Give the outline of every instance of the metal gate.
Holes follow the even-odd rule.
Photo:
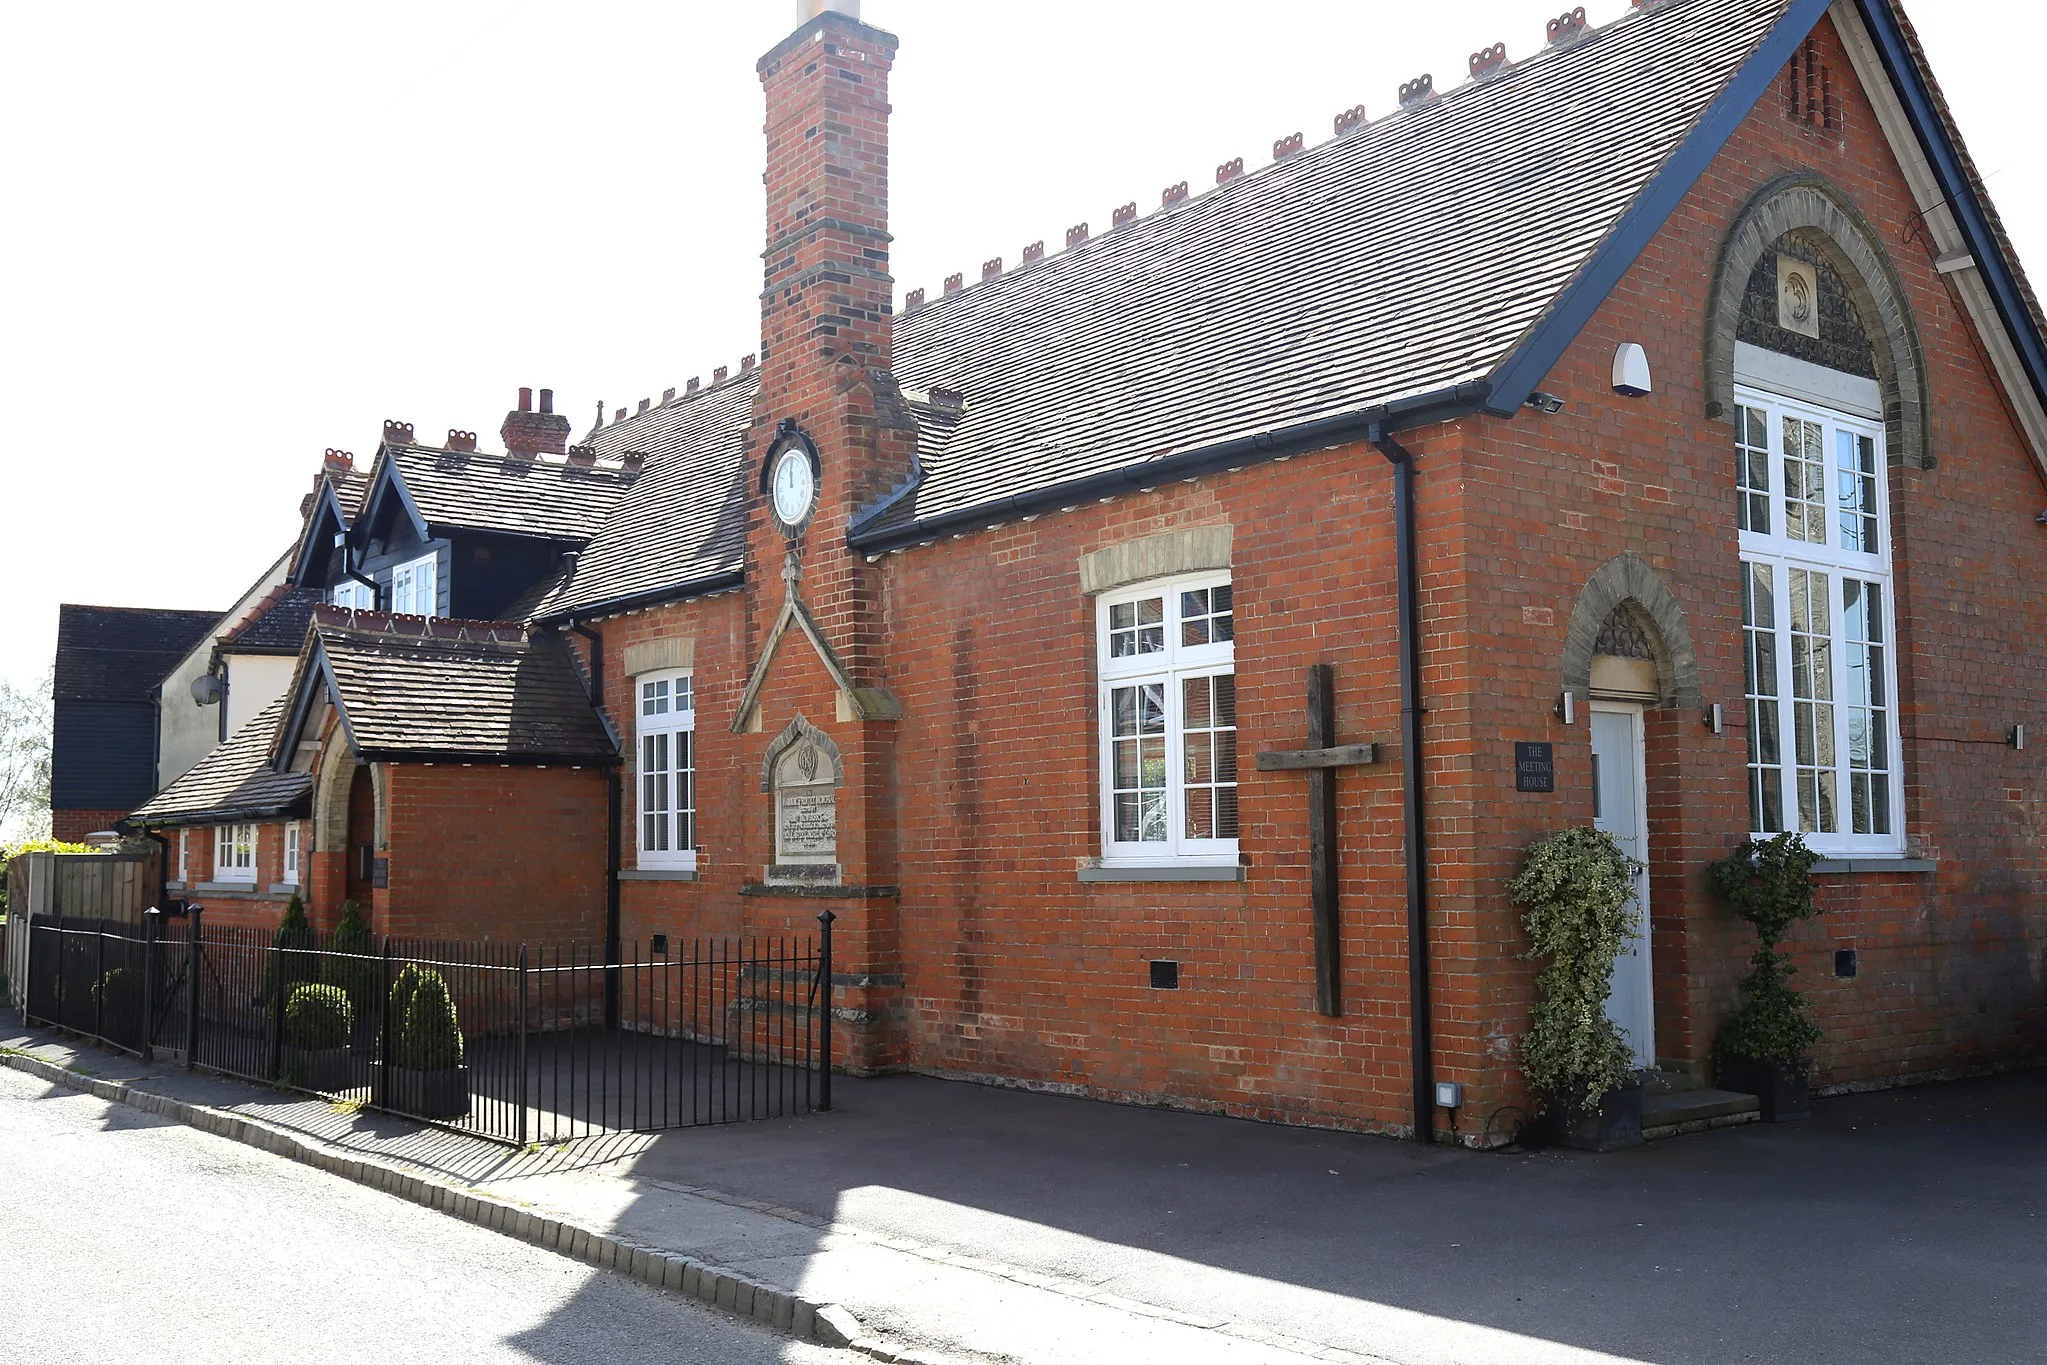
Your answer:
[[[37,916],[30,919],[28,1016],[141,1055],[373,1107],[511,1144],[558,1142],[605,1132],[648,1131],[796,1115],[830,1107],[832,1038],[829,996],[831,915],[820,916],[819,935],[637,941],[609,954],[589,946],[369,939],[337,944],[333,935],[207,925],[196,908],[188,917],[146,913],[140,925]]]

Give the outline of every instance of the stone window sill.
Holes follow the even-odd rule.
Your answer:
[[[267,891],[261,890],[254,883],[234,882],[197,883],[189,888],[190,893],[221,898],[261,900],[273,900],[286,898]]]
[[[1082,867],[1078,871],[1078,880],[1083,883],[1187,882],[1244,882],[1247,878],[1247,869],[1240,865],[1161,864],[1157,865],[1103,865]]]
[[[1937,860],[1911,857],[1838,857],[1821,859],[1813,867],[1814,874],[1890,873],[1927,875],[1937,872]]]
[[[287,897],[301,892],[301,886],[296,883],[279,883],[270,885],[268,889],[268,894]]]
[[[698,871],[690,869],[621,869],[618,874],[620,881],[668,882],[694,883],[698,878]]]

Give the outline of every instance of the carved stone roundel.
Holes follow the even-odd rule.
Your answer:
[[[819,756],[814,745],[806,743],[799,749],[797,757],[797,767],[805,782],[815,781],[819,766]]]

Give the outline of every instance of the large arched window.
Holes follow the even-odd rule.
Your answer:
[[[1750,830],[1761,835],[1798,830],[1816,851],[1838,855],[1899,853],[1903,850],[1902,767],[1897,725],[1895,631],[1885,437],[1878,383],[1743,347],[1736,358],[1734,479],[1741,557],[1741,593],[1746,670]]]

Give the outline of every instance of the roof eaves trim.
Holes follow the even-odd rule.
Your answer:
[[[648,608],[734,589],[744,585],[744,569],[730,571],[666,587],[609,599],[603,599],[534,618],[534,625],[551,626],[571,624]]]
[[[1492,415],[1510,416],[1517,412],[1689,192],[1829,8],[1834,0],[1793,0],[1788,9],[1755,48],[1660,169],[1528,333],[1492,373],[1492,391],[1484,409]]]
[[[1275,428],[1176,453],[1154,461],[1119,467],[884,529],[868,529],[868,524],[885,512],[886,504],[849,529],[848,545],[872,556],[920,544],[943,534],[973,530],[1103,496],[1118,494],[1362,438],[1373,425],[1399,430],[1465,416],[1480,411],[1491,391],[1490,381],[1481,380],[1349,412]]]
[[[315,633],[309,644],[310,653],[298,683],[298,693],[293,702],[290,716],[286,724],[280,728],[278,745],[272,756],[271,766],[276,772],[288,771],[301,740],[304,726],[311,712],[314,690],[311,684],[315,673],[324,688],[353,750],[360,756],[346,710],[346,705],[323,644]]]
[[[342,513],[331,481],[323,478],[314,509],[301,536],[289,581],[293,586],[302,587],[311,586],[306,581],[312,570],[314,547],[318,542],[317,535],[327,517],[332,516],[335,531],[345,533],[349,528],[347,519]]]
[[[578,753],[570,754],[453,750],[427,750],[396,748],[364,748],[357,755],[364,762],[416,763],[425,765],[452,764],[520,767],[529,766],[560,766],[584,768],[603,768],[617,765],[623,760],[617,755]]]
[[[1889,0],[1856,0],[1856,5],[1873,39],[1895,90],[1904,103],[1922,147],[1931,164],[1947,202],[1987,283],[2003,323],[2024,361],[2030,379],[2041,401],[2047,404],[2047,346],[2036,327],[2011,264],[2000,244],[1943,121],[1939,116]]]
[[[397,461],[391,457],[389,446],[379,450],[373,482],[357,520],[357,526],[365,528],[372,526],[386,496],[396,496],[412,522],[422,542],[433,538],[433,531],[415,503],[397,467]]]
[[[127,817],[116,824],[139,829],[191,827],[260,820],[309,813],[311,789],[309,784],[289,798],[275,801],[218,806],[161,817]]]

